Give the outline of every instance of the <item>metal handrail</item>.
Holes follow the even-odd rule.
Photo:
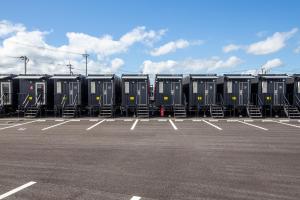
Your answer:
[[[66,95],[64,95],[61,102],[62,107],[64,108],[66,100]]]
[[[295,102],[300,108],[300,99],[297,94],[296,96],[295,94],[296,102]]]
[[[0,105],[3,106],[5,104],[3,102],[5,101],[3,99],[4,95],[3,93],[0,98]]]
[[[72,103],[73,106],[76,106],[77,101],[77,97],[78,95],[77,93]]]
[[[263,106],[263,102],[260,96],[258,95],[257,94],[258,104],[259,106]]]
[[[285,95],[281,95],[283,96],[283,102],[284,106],[290,106],[290,104],[288,100]]]
[[[36,101],[35,106],[40,106],[41,96],[41,95],[40,93]]]

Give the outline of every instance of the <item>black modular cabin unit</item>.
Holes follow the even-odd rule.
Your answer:
[[[113,74],[90,74],[86,77],[88,88],[88,107],[90,111],[90,115],[98,114],[101,116],[108,116],[112,117],[119,110],[121,103],[122,98],[121,97],[121,79],[117,75]]]
[[[220,104],[224,106],[225,110],[230,116],[234,115],[243,116],[247,115],[247,108],[251,103],[251,87],[252,81],[256,78],[250,74],[225,74],[217,80],[217,88],[218,104]]]
[[[24,117],[36,117],[39,115],[47,114],[47,111],[51,111],[53,108],[53,82],[50,78],[50,75],[44,74],[20,74],[14,78],[19,80],[18,106],[19,113],[24,112]]]
[[[290,79],[290,77],[286,74],[259,74],[257,77],[257,98],[258,98],[257,102],[262,105],[263,109],[263,114],[266,116],[283,116],[284,114],[284,109],[285,105],[289,104],[289,101],[287,97],[287,84]]]
[[[208,111],[209,113],[210,106],[216,104],[217,92],[216,84],[219,77],[215,74],[189,74],[191,75],[185,77],[183,80],[183,90],[186,97],[186,99],[188,103],[188,109],[190,113],[195,113],[198,117],[199,113],[203,113],[205,117]]]
[[[185,96],[183,92],[183,75],[181,74],[157,74],[155,78],[155,106],[161,110],[162,113],[162,110],[167,113],[169,113],[173,112],[174,116],[176,115],[176,108],[180,108],[182,112],[186,113],[186,100]]]
[[[18,101],[19,83],[18,85],[19,80],[13,78],[17,76],[16,75],[10,74],[0,74],[0,112],[2,116],[12,115],[16,110],[17,109]]]
[[[54,93],[52,94],[54,99],[54,108],[56,116],[71,117],[80,116],[86,105],[87,101],[87,91],[85,87],[85,77],[79,74],[54,74],[51,78],[54,82]]]
[[[298,107],[299,110],[300,108],[300,74],[294,74],[293,77],[293,92],[292,105]]]
[[[143,74],[123,74],[121,78],[122,80],[122,112],[125,112],[127,117],[129,114],[133,114],[137,116],[138,116],[138,109],[140,108],[144,108],[148,110],[148,114],[149,116],[149,106],[150,88],[150,84],[149,75]]]

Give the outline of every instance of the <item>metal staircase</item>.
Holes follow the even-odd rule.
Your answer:
[[[261,107],[256,105],[248,105],[247,108],[247,113],[250,118],[262,118],[262,116]]]
[[[185,118],[187,116],[186,109],[184,105],[175,105],[177,106],[173,106],[174,117],[177,118]]]
[[[35,104],[33,105],[29,105],[29,95],[27,95],[22,105],[23,107],[24,117],[29,118],[33,118],[38,117],[39,113],[40,115],[41,107],[41,95],[39,95],[37,99]]]
[[[300,118],[300,113],[299,109],[295,106],[291,105],[290,104],[287,98],[284,96],[283,100],[284,104],[284,111],[287,117],[292,118]]]
[[[221,105],[210,105],[210,113],[211,117],[216,118],[222,118],[224,117],[224,113],[223,106]]]
[[[110,106],[103,106],[99,107],[99,116],[102,117],[106,117],[108,118],[113,117],[113,107],[109,105]]]
[[[142,118],[149,118],[149,106],[145,105],[138,105],[137,108],[136,112],[137,116],[137,117]]]
[[[73,102],[69,105],[65,105],[66,99],[64,95],[61,105],[62,103],[62,117],[67,118],[69,118],[76,117],[78,109],[77,106],[77,95],[76,95]]]

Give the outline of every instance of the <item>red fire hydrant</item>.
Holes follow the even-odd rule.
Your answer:
[[[160,107],[160,117],[164,117],[164,107]]]

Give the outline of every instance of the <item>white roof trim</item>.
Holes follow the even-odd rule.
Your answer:
[[[111,79],[114,77],[112,76],[98,76],[94,75],[96,76],[89,76],[85,78],[87,79]]]
[[[52,76],[51,79],[76,79],[79,77],[77,76]]]
[[[287,76],[280,75],[278,76],[261,76],[262,78],[269,79],[282,79],[289,78],[289,76],[285,75]]]
[[[46,76],[41,76],[27,75],[21,75],[14,78],[19,79],[40,79],[45,77]]]
[[[157,79],[181,79],[184,77],[180,76],[156,76]]]
[[[148,79],[148,76],[131,76],[125,75],[127,76],[122,76],[122,79]]]
[[[0,79],[10,78],[9,77],[11,76],[5,75],[1,76],[0,75]]]
[[[219,77],[215,76],[200,76],[194,75],[196,76],[191,76],[192,79],[216,79]]]
[[[234,79],[253,79],[256,77],[252,76],[225,76],[225,78]]]

